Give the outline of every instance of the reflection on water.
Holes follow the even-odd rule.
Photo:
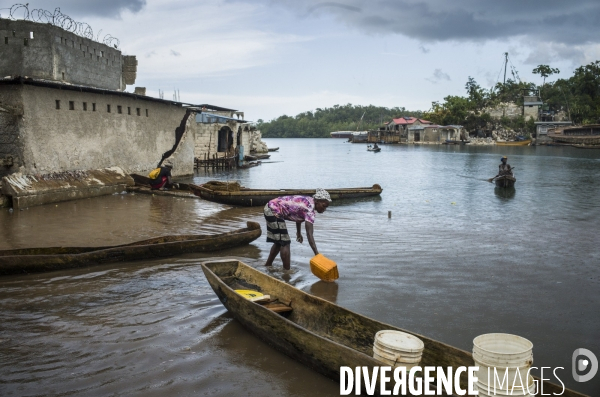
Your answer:
[[[497,197],[507,199],[513,198],[515,196],[516,190],[513,186],[513,188],[507,188],[495,187],[494,192]]]
[[[310,285],[310,293],[314,295],[329,301],[333,303],[337,303],[338,290],[339,286],[337,282],[327,282],[320,280]]]
[[[383,186],[381,198],[350,201],[316,215],[315,238],[319,251],[338,263],[340,279],[327,285],[310,274],[309,263],[313,253],[308,244],[291,243],[292,269],[287,273],[278,258],[271,269],[263,267],[270,248],[264,235],[248,246],[210,254],[214,257],[237,257],[261,271],[345,308],[470,351],[474,336],[490,332],[507,332],[524,336],[533,342],[536,365],[569,368],[572,352],[580,347],[600,352],[600,276],[598,243],[600,210],[600,156],[590,151],[559,147],[386,146],[376,157],[359,146],[331,139],[267,140],[268,145],[280,147],[268,163],[248,170],[199,172],[192,180],[197,184],[211,179],[240,180],[244,186],[256,188],[293,188]],[[246,395],[250,394],[303,396],[339,394],[339,386],[267,347],[230,318],[208,285],[198,264],[209,256],[191,254],[167,260],[105,265],[99,267],[0,279],[0,367],[2,396],[44,395]],[[194,199],[125,194],[31,208],[13,213],[0,209],[0,249],[69,245],[73,246],[116,245],[166,234],[219,233],[244,227],[249,219],[265,227],[261,207],[236,208]],[[502,154],[518,169],[518,193],[494,190],[487,179],[495,175]],[[600,377],[581,385],[564,376],[565,385],[594,396],[600,387]]]

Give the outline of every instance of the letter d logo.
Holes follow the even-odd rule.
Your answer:
[[[572,372],[574,380],[578,382],[586,382],[592,379],[596,374],[598,370],[598,359],[591,351],[584,348],[579,348],[574,351],[572,357]],[[583,372],[590,368],[587,374],[583,375],[579,375],[578,372]],[[580,356],[584,356],[586,358],[580,358]]]

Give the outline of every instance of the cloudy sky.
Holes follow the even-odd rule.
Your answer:
[[[295,115],[303,111],[345,103],[428,110],[432,101],[440,101],[447,95],[465,95],[464,85],[470,75],[487,89],[503,78],[504,52],[509,52],[509,78],[513,66],[522,80],[541,83],[541,78],[531,73],[538,64],[548,64],[561,70],[559,77],[568,78],[576,67],[600,59],[600,38],[597,27],[600,16],[600,0],[587,0],[567,2],[555,0],[428,0],[346,0],[321,2],[313,0],[204,0],[200,2],[177,0],[72,0],[38,1],[30,0],[28,9],[42,8],[52,11],[57,7],[75,20],[88,23],[99,37],[109,34],[120,39],[120,49],[127,55],[136,55],[139,63],[136,86],[146,86],[149,95],[157,96],[162,89],[165,98],[172,99],[174,90],[179,90],[181,101],[193,103],[207,103],[245,111],[247,120],[269,120],[283,114]],[[13,1],[0,0],[0,17],[6,17]],[[14,15],[22,17],[22,10]]]

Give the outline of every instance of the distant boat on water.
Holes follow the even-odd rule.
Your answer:
[[[352,137],[353,131],[337,131],[335,132],[331,132],[330,134],[332,138],[348,138]]]
[[[530,139],[526,140],[518,141],[498,141],[497,140],[496,145],[503,146],[526,146],[530,145],[532,140]]]

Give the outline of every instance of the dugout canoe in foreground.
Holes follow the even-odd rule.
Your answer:
[[[238,229],[230,232],[217,234],[179,235],[163,236],[123,245],[99,247],[57,247],[18,249],[0,251],[0,276],[16,274],[43,272],[64,269],[84,267],[114,262],[134,261],[145,259],[154,259],[170,257],[186,253],[208,252],[226,249],[248,244],[261,236],[261,228],[258,223],[249,221],[246,228]]]
[[[375,334],[382,330],[395,330],[409,333],[421,339],[425,343],[420,366],[463,367],[474,366],[474,361],[471,353],[353,312],[328,301],[309,294],[279,280],[265,274],[237,260],[226,259],[202,263],[202,269],[209,283],[222,303],[237,321],[261,339],[278,350],[310,367],[320,373],[336,381],[340,380],[340,366],[346,366],[352,368],[366,366],[371,368],[384,365],[372,357]],[[255,303],[234,291],[237,290],[253,290],[269,296],[270,300],[268,304]],[[563,387],[544,380],[544,393],[553,393],[560,394]],[[562,397],[584,397],[584,395],[565,388]],[[467,389],[467,376],[463,373],[461,380],[461,387]]]
[[[218,190],[209,188],[209,184],[197,185],[190,184],[189,186],[194,194],[206,200],[224,204],[240,206],[263,206],[271,200],[280,196],[299,195],[315,195],[315,189],[252,189],[240,187],[230,190]],[[382,189],[380,185],[376,184],[371,187],[344,188],[338,189],[326,189],[333,201],[344,199],[354,199],[381,195]]]

